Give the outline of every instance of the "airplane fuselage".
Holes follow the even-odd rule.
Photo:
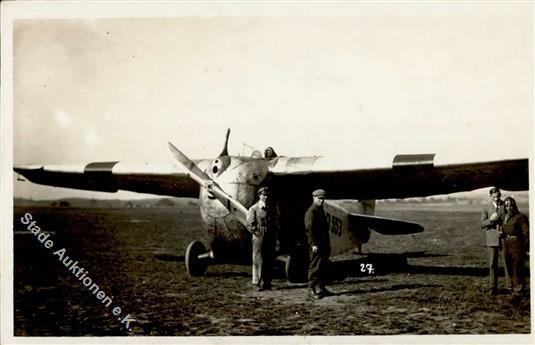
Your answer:
[[[208,234],[208,238],[211,249],[218,259],[229,260],[244,259],[243,254],[250,253],[250,235],[245,226],[219,201],[205,188],[201,188],[199,196],[201,216]],[[205,168],[205,173],[229,195],[248,208],[255,202],[255,196],[258,186],[265,181],[268,170],[268,161],[261,158],[224,156],[214,160]]]
[[[271,189],[271,203],[278,211],[280,253],[286,264],[287,277],[296,277],[295,272],[304,268],[308,251],[303,219],[305,212],[312,202],[311,191],[321,188],[328,192],[324,207],[329,226],[332,257],[367,243],[370,238],[370,229],[385,235],[401,235],[421,232],[424,228],[417,223],[374,216],[375,206],[375,199],[418,197],[471,190],[492,185],[512,190],[528,190],[528,158],[480,159],[465,162],[435,154],[405,154],[362,160],[358,157],[323,157],[319,156],[293,157],[278,156],[271,147],[266,148],[263,155],[255,151],[251,157],[229,156],[227,147],[230,130],[227,131],[224,147],[217,159],[192,160],[168,141],[168,149],[172,165],[147,164],[130,164],[122,162],[97,162],[81,165],[31,165],[15,166],[13,170],[35,183],[60,187],[107,192],[123,190],[179,197],[199,197],[201,218],[207,230],[209,249],[201,241],[193,240],[186,249],[186,268],[191,276],[199,276],[205,272],[209,256],[221,262],[249,261],[251,257],[251,234],[247,231],[246,212],[256,200],[256,194],[261,185]]]
[[[199,196],[201,216],[207,232],[209,244],[215,258],[222,261],[247,261],[251,258],[250,243],[251,236],[245,225],[241,222],[218,200],[205,188],[201,188]],[[261,158],[236,156],[224,156],[204,164],[204,171],[222,190],[248,208],[256,202],[256,192],[261,184],[270,187],[268,172],[270,164],[275,164],[274,160]],[[303,250],[306,242],[303,220],[306,209],[311,203],[312,199],[310,195],[293,195],[291,190],[271,190],[272,205],[280,210],[280,229],[278,235],[281,246],[281,253],[289,254],[297,250]],[[364,225],[357,230],[348,231],[349,227],[347,213],[343,208],[328,200],[324,207],[330,226],[330,233],[332,249],[332,255],[337,255],[361,245],[369,240],[370,232]],[[375,201],[355,202],[352,210],[363,214],[374,215]]]

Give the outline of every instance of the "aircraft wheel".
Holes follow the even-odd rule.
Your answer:
[[[199,255],[206,253],[206,249],[203,243],[199,241],[192,241],[188,246],[186,252],[185,259],[186,269],[189,275],[192,277],[202,276],[206,272],[207,266],[207,259],[201,258],[200,260]]]
[[[286,261],[285,266],[285,271],[288,282],[293,283],[300,283],[306,281],[306,273],[304,261],[299,259],[297,256],[293,256],[289,255]]]

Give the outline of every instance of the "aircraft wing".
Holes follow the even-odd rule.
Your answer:
[[[95,191],[114,192],[122,190],[179,197],[188,197],[197,198],[199,194],[199,185],[187,175],[173,165],[137,164],[131,164],[119,162],[97,162],[88,164],[72,165],[23,165],[14,167],[14,171],[22,175],[32,182],[45,185]],[[203,168],[209,164],[209,160],[196,160],[196,164]]]
[[[342,162],[322,157],[278,157],[271,160],[269,168],[271,179],[270,183],[277,189],[290,197],[303,200],[315,189],[322,188],[327,190],[329,199],[380,199],[418,197],[472,190],[489,186],[497,186],[507,190],[528,190],[528,158],[485,160],[484,159],[460,162],[443,159],[433,153],[420,155],[398,155],[393,158],[375,161],[345,158]],[[71,165],[23,165],[14,167],[15,171],[35,183],[60,187],[97,191],[115,192],[119,189],[143,193],[181,197],[199,197],[199,184],[187,174],[172,164],[131,164],[120,162],[98,162],[89,164]],[[208,167],[212,160],[194,160],[201,171]]]
[[[314,189],[321,188],[326,189],[328,199],[381,199],[419,197],[465,191],[491,186],[496,186],[508,190],[529,190],[528,175],[528,158],[502,159],[479,159],[466,161],[457,161],[434,154],[426,154],[410,155],[397,155],[392,158],[362,164],[363,160],[347,158],[336,161],[322,157],[302,157],[298,158],[278,157],[271,162],[270,171],[273,183],[280,192],[296,196],[309,196]]]

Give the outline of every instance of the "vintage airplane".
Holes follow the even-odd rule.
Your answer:
[[[280,214],[280,247],[278,259],[284,260],[287,279],[291,282],[300,281],[306,276],[306,250],[303,220],[304,212],[311,202],[311,192],[319,187],[328,191],[328,198],[324,206],[330,225],[330,236],[333,256],[358,248],[369,241],[371,229],[383,234],[395,235],[422,232],[423,228],[419,224],[374,216],[376,199],[418,197],[472,190],[493,185],[512,191],[528,190],[528,158],[522,158],[465,162],[447,162],[434,154],[398,155],[388,161],[366,164],[357,158],[348,157],[345,166],[334,164],[326,157],[279,157],[271,147],[266,149],[263,156],[257,151],[250,156],[229,156],[227,148],[230,130],[228,130],[223,150],[216,159],[191,160],[169,142],[169,153],[173,165],[133,165],[120,162],[101,162],[77,166],[45,165],[31,165],[15,166],[14,170],[34,183],[87,190],[111,192],[125,190],[178,197],[199,197],[200,212],[209,236],[208,250],[201,241],[192,241],[188,246],[185,257],[186,269],[191,276],[199,276],[205,273],[208,264],[227,262],[248,262],[250,258],[250,234],[246,228],[246,211],[255,201],[256,192],[260,186],[268,185]],[[341,207],[334,199],[353,199],[351,210]]]

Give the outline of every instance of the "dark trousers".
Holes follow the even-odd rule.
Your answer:
[[[260,277],[259,285],[263,287],[271,287],[274,256],[274,246],[273,241],[267,241],[264,245],[262,249],[262,258],[263,256],[262,265],[262,273]]]
[[[511,271],[506,263],[504,244],[503,240],[500,240],[501,247],[487,247],[488,255],[489,271],[489,275],[490,289],[497,291],[498,285],[498,267],[499,257],[501,256],[504,266],[504,271],[507,284],[509,287],[511,284],[510,271]],[[501,255],[499,254],[501,249]]]
[[[320,290],[324,289],[325,285],[327,268],[328,260],[328,256],[322,255],[319,253],[314,253],[310,249],[308,277],[309,281],[309,288],[316,289],[318,286]]]
[[[520,237],[516,236],[507,236],[504,240],[504,249],[505,265],[507,269],[511,275],[511,285],[514,290],[521,289],[524,287],[524,268],[525,254],[524,250],[525,246]]]

